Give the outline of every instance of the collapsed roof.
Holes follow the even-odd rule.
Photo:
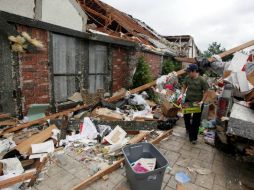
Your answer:
[[[164,36],[172,45],[173,43],[172,49],[176,52],[178,52],[178,55],[181,56],[186,56],[187,53],[189,48],[192,47],[192,48],[196,48],[198,54],[202,53],[201,52],[198,48],[194,41],[193,37],[189,35],[178,35],[174,36]]]
[[[97,0],[77,0],[81,7],[86,13],[88,17],[87,30],[92,33],[98,33],[112,36],[127,40],[136,42],[141,45],[142,48],[153,51],[174,56],[177,54],[174,52],[172,47],[174,44],[168,41],[157,33],[143,22],[139,20],[132,17],[132,16],[120,11],[105,3],[101,1]]]

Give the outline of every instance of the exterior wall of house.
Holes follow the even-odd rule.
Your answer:
[[[42,6],[41,13],[41,19],[42,21],[61,26],[75,30],[81,31],[85,31],[85,26],[86,24],[87,18],[84,12],[83,12],[79,7],[80,11],[78,11],[78,6],[74,6],[74,2],[70,2],[73,0],[42,0],[41,3],[41,8]]]
[[[0,3],[0,10],[3,11],[10,13],[11,13],[22,16],[30,18],[34,18],[34,11],[35,5],[34,0],[1,0]]]
[[[126,88],[128,87],[130,83],[129,78],[129,70],[128,57],[129,51],[123,48],[119,47],[116,47],[112,48],[112,91],[114,92],[122,88]]]
[[[40,50],[35,53],[24,53],[20,54],[20,83],[21,87],[22,105],[24,112],[26,112],[30,104],[34,104],[49,103],[50,101],[50,88],[49,67],[48,44],[48,32],[44,30],[18,25],[17,30],[18,28],[18,32],[25,31],[33,38],[40,40],[44,45],[44,49]]]
[[[144,56],[146,61],[148,62],[152,73],[154,78],[156,79],[161,74],[161,70],[162,66],[163,57],[164,56],[153,53],[149,52],[146,52],[142,51],[144,52],[139,52],[138,55],[140,56]]]
[[[143,56],[148,63],[151,69],[154,79],[156,79],[161,73],[161,69],[163,58],[163,56],[151,52],[141,51],[137,51],[133,49],[132,50],[128,50],[118,47],[120,48],[115,48],[113,49],[112,58],[113,77],[112,87],[112,91],[114,92],[122,88],[129,88],[131,84],[131,80],[134,74],[136,68],[138,57]]]

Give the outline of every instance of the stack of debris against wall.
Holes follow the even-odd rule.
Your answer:
[[[121,150],[123,146],[141,141],[145,138],[153,143],[157,143],[171,133],[171,129],[176,121],[176,118],[167,118],[162,112],[159,105],[147,99],[147,95],[145,91],[139,94],[133,94],[127,92],[126,96],[118,98],[116,96],[106,101],[102,101],[88,105],[83,105],[69,110],[46,116],[45,117],[44,113],[48,105],[34,105],[33,109],[27,117],[22,121],[10,118],[10,115],[0,115],[2,119],[7,119],[10,121],[1,122],[1,158],[0,162],[3,163],[3,179],[0,184],[0,188],[19,186],[31,186],[43,179],[46,172],[50,165],[58,162],[57,155],[62,154],[66,154],[79,161],[88,164],[91,177],[84,181],[90,181],[80,185],[85,186],[97,179],[98,175],[102,177],[116,168],[121,166],[124,160]],[[11,172],[15,175],[10,175],[6,169],[9,162],[16,165]],[[75,94],[69,98],[72,102],[78,100],[81,96]],[[137,92],[150,88],[145,86],[140,88],[134,89]],[[158,131],[158,127],[166,131],[167,132]],[[83,96],[84,100],[88,96]],[[43,107],[42,113],[39,111]],[[147,131],[140,132],[142,129]],[[175,113],[174,117],[178,116]]]
[[[205,116],[202,124],[201,133],[204,133],[206,142],[226,151],[239,155],[241,159],[244,159],[249,161],[253,161],[253,156],[252,149],[254,144],[254,140],[253,136],[254,132],[252,117],[253,117],[253,102],[254,100],[253,95],[254,87],[252,81],[252,70],[250,69],[252,62],[252,52],[248,55],[239,52],[238,51],[230,62],[222,62],[221,58],[217,56],[213,56],[217,61],[210,63],[210,69],[214,72],[221,76],[221,78],[214,80],[212,84],[216,90],[215,97],[217,96],[217,100],[214,105],[216,106],[216,116],[214,113],[212,118]],[[202,67],[207,63],[199,63]],[[211,111],[209,107],[208,111]]]

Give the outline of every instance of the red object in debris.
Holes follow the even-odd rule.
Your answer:
[[[164,86],[165,89],[172,90],[173,92],[174,88],[172,84],[167,84]]]
[[[254,55],[250,54],[247,60],[247,62],[252,62],[253,60],[253,56]]]
[[[224,82],[222,81],[223,82],[218,82],[218,86],[221,87],[225,86],[224,85]]]
[[[242,69],[241,71],[245,71],[246,64],[245,64]]]
[[[139,163],[135,164],[135,166],[133,168],[135,172],[140,173],[145,173],[150,172],[145,168],[143,167],[141,163]]]
[[[80,125],[80,135],[82,133],[83,127],[83,122],[81,122]]]

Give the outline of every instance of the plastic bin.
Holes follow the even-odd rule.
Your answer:
[[[160,190],[162,185],[163,179],[164,174],[167,166],[168,166],[168,162],[164,157],[158,150],[158,149],[151,144],[149,143],[139,143],[137,144],[129,145],[123,148],[123,151],[125,159],[126,175],[129,182],[132,190]],[[133,169],[131,165],[131,164],[141,158],[156,158],[156,164],[155,169],[156,170],[145,173],[136,173]]]

